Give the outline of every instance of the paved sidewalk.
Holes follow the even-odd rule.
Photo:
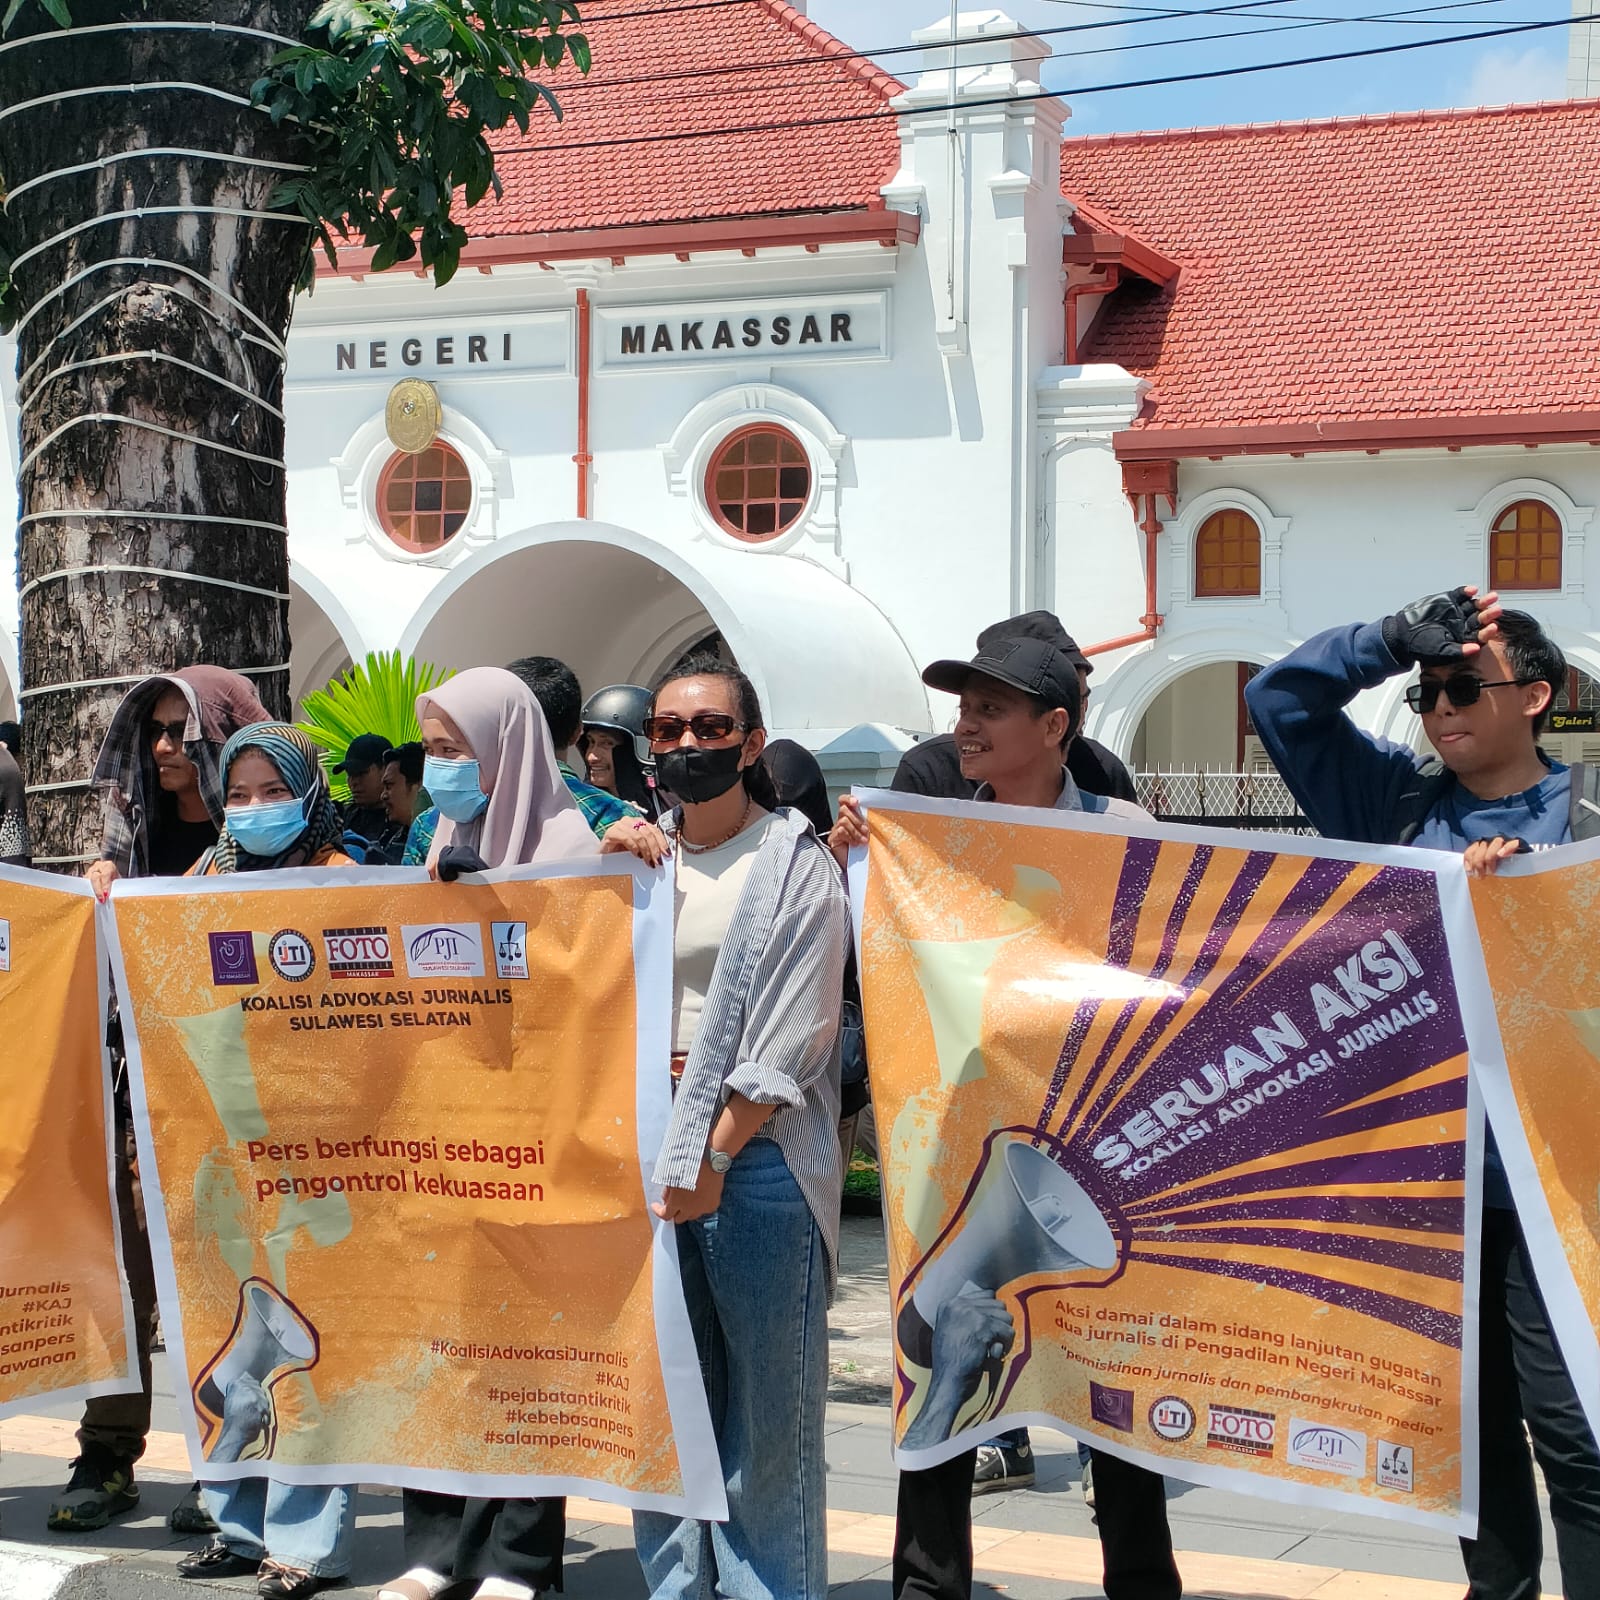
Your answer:
[[[196,1541],[172,1537],[164,1519],[190,1482],[164,1362],[157,1356],[156,1432],[140,1469],[141,1511],[97,1535],[66,1537],[44,1531],[45,1510],[74,1452],[75,1407],[39,1407],[37,1414],[0,1421],[0,1600],[203,1600],[204,1595],[253,1595],[253,1580],[198,1585],[176,1579],[175,1563]],[[1238,1600],[1460,1600],[1464,1587],[1455,1540],[1401,1524],[1280,1504],[1174,1483],[1169,1486],[1169,1513],[1188,1593]],[[827,1446],[831,1593],[839,1600],[888,1600],[895,1486],[887,1429],[888,1319],[881,1231],[874,1220],[846,1221],[843,1282],[833,1321],[833,1399],[829,1405]],[[1039,1484],[1032,1490],[982,1497],[974,1503],[979,1600],[1072,1600],[1099,1595],[1099,1543],[1079,1490],[1075,1448],[1065,1436],[1043,1429],[1034,1433]],[[596,1500],[569,1500],[566,1590],[568,1600],[645,1600],[626,1511]],[[398,1495],[370,1488],[359,1496],[353,1582],[330,1594],[370,1600],[380,1582],[400,1571]],[[1555,1596],[1561,1585],[1552,1559],[1545,1564],[1544,1588]]]

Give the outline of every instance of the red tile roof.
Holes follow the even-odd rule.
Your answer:
[[[1306,426],[1400,420],[1410,428],[1453,419],[1600,411],[1600,100],[1068,140],[1062,155],[1063,189],[1092,206],[1097,229],[1110,219],[1182,266],[1177,282],[1162,291],[1136,281],[1109,297],[1083,358],[1121,364],[1153,385],[1139,431]]]
[[[809,129],[609,144],[604,141],[879,111],[904,86],[780,0],[674,7],[669,0],[652,14],[637,0],[605,0],[582,9],[594,59],[587,79],[568,64],[547,80],[563,109],[561,121],[541,108],[524,136],[513,126],[495,142],[504,196],[472,210],[468,227],[475,238],[882,206],[877,190],[896,172],[899,148],[894,117]],[[711,68],[706,76],[672,77]]]

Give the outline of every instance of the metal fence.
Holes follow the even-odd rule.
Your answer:
[[[1160,821],[1303,834],[1315,831],[1298,807],[1284,780],[1275,772],[1198,771],[1194,772],[1141,772],[1134,775],[1140,803]]]

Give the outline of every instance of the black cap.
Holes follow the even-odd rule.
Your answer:
[[[1081,651],[1072,636],[1068,634],[1055,614],[1045,610],[1036,610],[990,625],[978,634],[976,644],[980,652],[1000,640],[1016,638],[1031,638],[1049,643],[1068,657],[1075,668],[1090,673],[1094,672],[1094,664]]]
[[[1081,709],[1081,690],[1072,658],[1052,644],[1034,637],[995,638],[969,661],[943,660],[932,663],[922,674],[923,682],[934,688],[958,695],[973,675],[987,676],[1044,700],[1048,705],[1069,710],[1075,720]]]
[[[389,741],[382,735],[369,733],[360,735],[353,739],[347,749],[343,760],[331,768],[334,773],[346,773],[351,770],[362,771],[382,765],[391,747]]]

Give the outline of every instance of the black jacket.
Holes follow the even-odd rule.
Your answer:
[[[952,734],[940,734],[922,741],[903,754],[890,788],[939,798],[971,799],[978,786],[962,777]],[[1065,764],[1075,784],[1086,793],[1137,801],[1136,787],[1126,767],[1108,748],[1081,735],[1071,740]]]

